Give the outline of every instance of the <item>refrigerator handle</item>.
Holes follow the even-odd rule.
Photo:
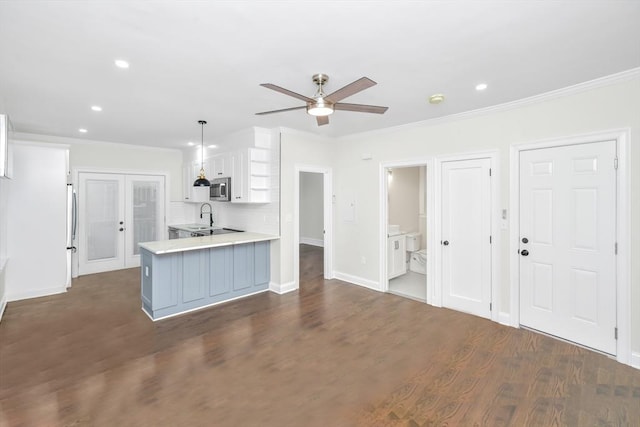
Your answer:
[[[73,190],[72,193],[72,242],[76,239],[77,219],[77,199],[75,190]]]

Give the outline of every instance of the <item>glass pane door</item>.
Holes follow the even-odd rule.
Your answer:
[[[128,226],[126,237],[126,267],[140,266],[139,253],[139,243],[144,242],[160,240],[164,239],[164,178],[160,176],[128,175],[125,182],[127,197],[127,222]]]
[[[121,268],[124,261],[123,245],[124,231],[122,223],[124,219],[124,207],[122,201],[124,179],[121,175],[81,173],[79,185],[79,233],[81,249],[79,270],[79,274],[87,274]]]

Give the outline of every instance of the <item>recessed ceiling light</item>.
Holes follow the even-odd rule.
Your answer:
[[[129,64],[127,61],[119,59],[118,59],[114,61],[114,62],[117,67],[125,69],[129,68]]]
[[[102,111],[102,107],[95,105],[91,107],[91,110],[99,112]]]
[[[438,104],[443,102],[445,98],[443,94],[434,94],[429,97],[429,103],[434,104]]]
[[[485,83],[481,83],[481,84],[476,85],[475,89],[478,91],[482,91],[486,89],[489,86]]]
[[[217,145],[213,144],[212,145],[208,145],[208,148],[217,148]]]
[[[87,129],[81,128],[80,129],[79,127],[78,132],[82,133],[86,133],[88,132]]]

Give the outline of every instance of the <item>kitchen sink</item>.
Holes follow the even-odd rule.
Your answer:
[[[185,224],[183,225],[169,226],[169,239],[192,237],[198,237],[225,234],[231,233],[242,232],[244,231],[225,227],[212,227],[202,224]]]
[[[203,230],[210,230],[211,228],[212,227],[202,225],[204,226],[189,226],[185,227],[188,228],[190,230],[198,230],[196,231]]]

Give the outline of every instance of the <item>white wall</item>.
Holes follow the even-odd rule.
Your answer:
[[[140,172],[150,174],[168,174],[168,189],[167,196],[169,201],[182,201],[182,150],[168,149],[99,142],[76,142],[69,139],[65,142],[70,144],[70,163],[71,169],[78,168],[88,168],[100,170],[116,170]]]
[[[281,169],[280,173],[281,191],[281,204],[280,208],[281,226],[280,240],[272,243],[272,248],[276,251],[279,265],[275,269],[272,265],[272,281],[284,287],[291,285],[294,281],[294,267],[293,263],[294,243],[294,207],[295,193],[294,189],[295,169],[296,165],[312,166],[324,168],[331,168],[333,162],[335,141],[330,139],[288,129],[281,129]]]
[[[167,174],[168,180],[168,191],[167,198],[171,201],[182,201],[182,165],[183,151],[176,149],[170,149],[88,140],[22,133],[14,133],[13,139],[18,140],[64,144],[69,145],[70,149],[70,169],[78,168],[93,169],[103,171],[110,171],[141,172],[151,174]]]
[[[420,189],[423,188],[420,184],[420,167],[395,167],[392,171],[391,179],[388,180],[388,223],[400,225],[400,230],[404,232],[415,232],[419,230],[420,201],[425,199],[420,194]]]
[[[631,240],[631,260],[640,260],[640,76],[636,73],[630,77],[536,99],[522,104],[462,117],[422,123],[339,139],[339,144],[331,144],[331,156],[334,160],[335,200],[353,199],[358,207],[356,221],[345,221],[338,215],[334,224],[335,246],[335,270],[368,281],[379,282],[379,202],[379,166],[381,162],[408,160],[414,158],[488,150],[499,150],[501,208],[509,208],[509,151],[511,144],[624,128],[631,128]],[[632,350],[640,353],[640,263],[632,261]],[[497,299],[501,302],[499,309],[503,312],[509,312],[509,262],[508,229],[498,232],[502,243],[500,261],[501,292]],[[374,160],[362,160],[362,153],[372,154]]]
[[[320,246],[324,246],[324,225],[323,182],[324,176],[320,173],[300,172],[300,179],[299,183],[300,189],[299,210],[300,242]]]

